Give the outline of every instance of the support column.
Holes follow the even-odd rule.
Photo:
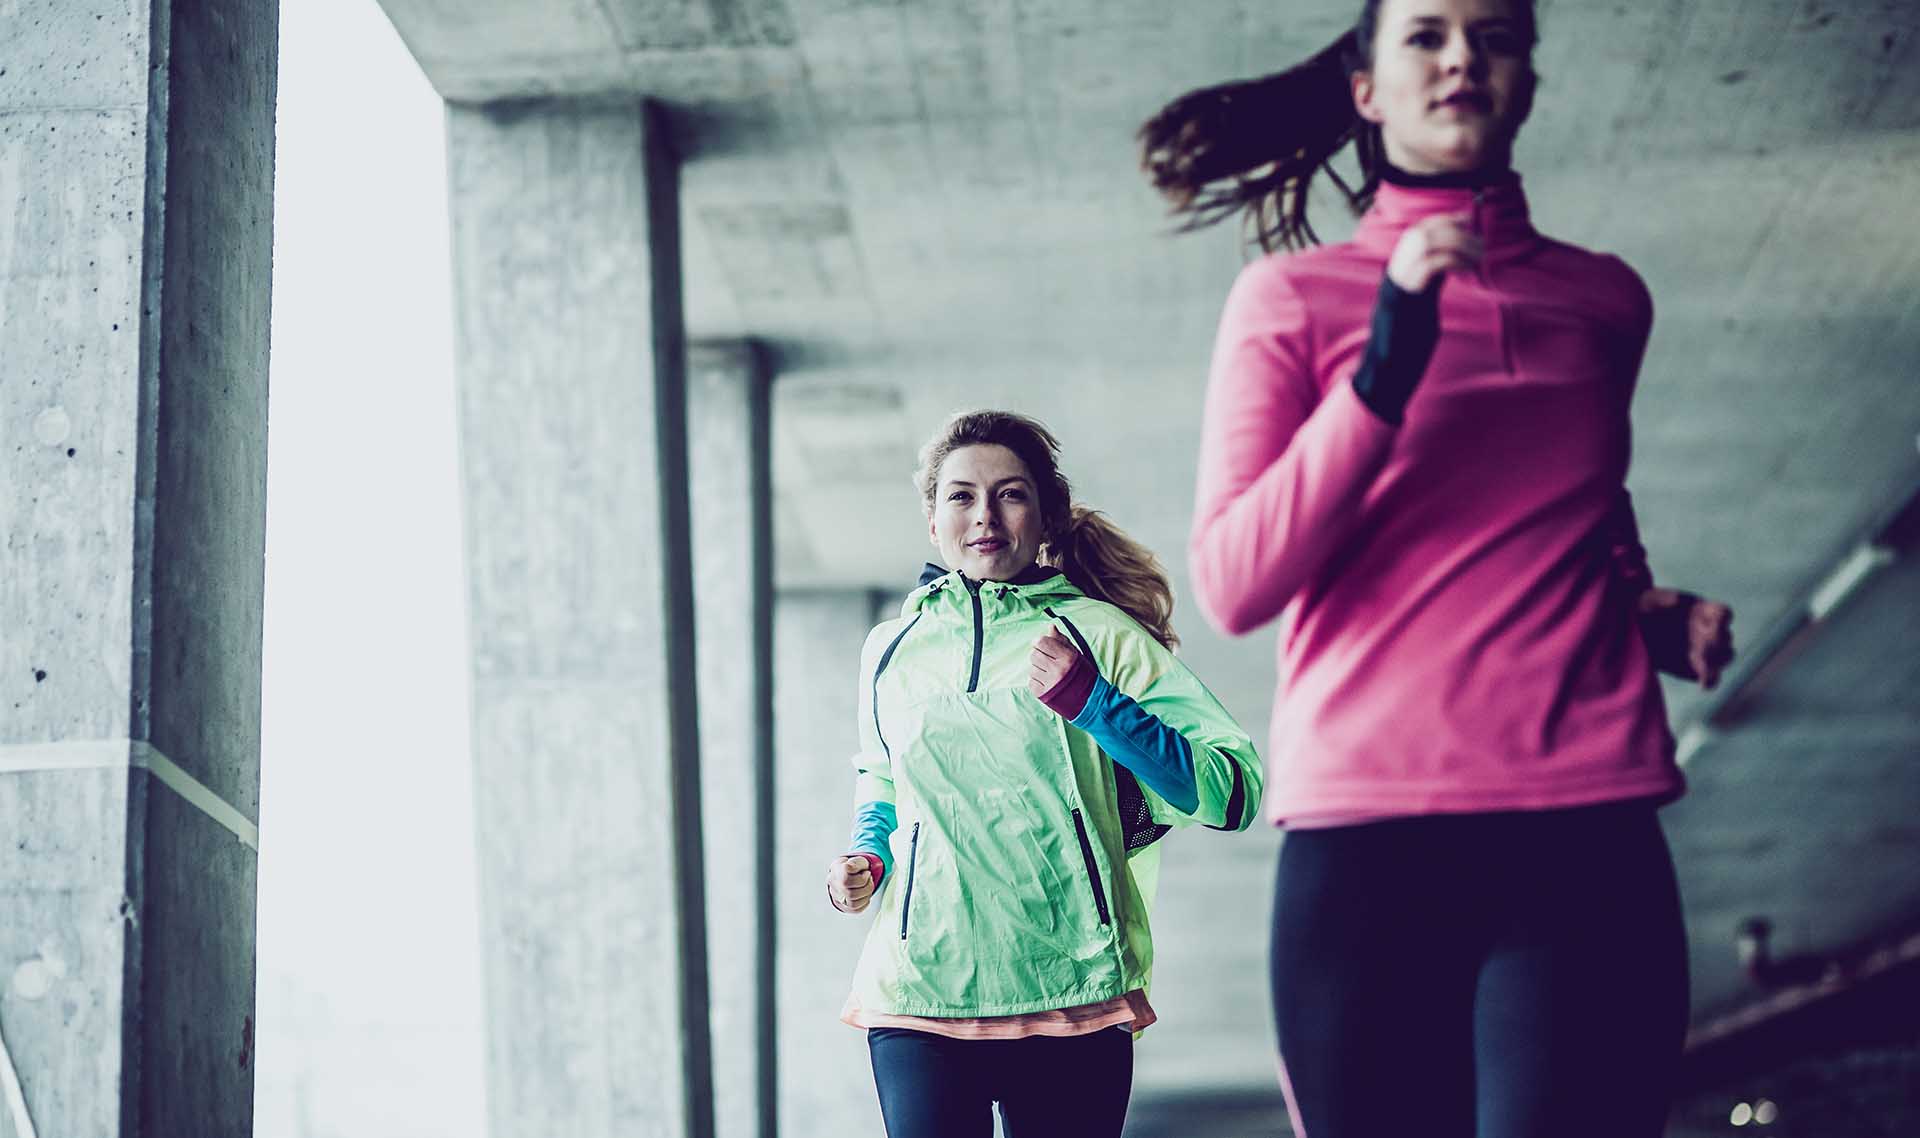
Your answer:
[[[781,1138],[836,1138],[883,1133],[863,1032],[838,1022],[871,915],[851,916],[833,910],[825,893],[827,859],[845,850],[851,826],[860,652],[866,636],[877,619],[875,595],[863,590],[780,592],[775,605],[776,810],[781,823],[778,832],[779,939],[777,948]]]
[[[773,1138],[777,1131],[774,978],[774,861],[772,653],[772,539],[769,374],[761,353],[748,340],[698,344],[690,351],[688,400],[705,845],[702,871],[708,931],[714,1076],[717,1138]]]
[[[490,1138],[712,1134],[702,882],[677,175],[662,123],[639,101],[540,100],[449,109],[449,152],[473,691],[473,741],[488,1042]]]
[[[0,276],[0,564],[0,1056],[0,1117],[15,1135],[251,1134],[260,677],[277,13],[274,0],[120,0],[106,3],[6,5],[0,20]]]

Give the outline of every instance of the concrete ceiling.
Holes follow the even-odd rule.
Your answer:
[[[918,441],[951,409],[998,404],[1035,413],[1059,429],[1079,492],[1164,553],[1180,582],[1206,359],[1220,303],[1244,252],[1231,229],[1175,238],[1136,169],[1132,130],[1166,99],[1193,86],[1275,69],[1326,45],[1355,14],[1351,0],[1173,5],[1154,0],[941,0],[709,0],[668,4],[626,0],[382,0],[437,90],[456,103],[557,94],[645,93],[667,104],[686,165],[683,192],[690,334],[758,337],[781,368],[775,403],[781,582],[905,587],[928,547],[908,479]],[[1658,577],[1730,601],[1747,644],[1790,625],[1843,554],[1916,489],[1920,393],[1920,3],[1728,0],[1598,3],[1542,2],[1541,94],[1516,156],[1543,231],[1628,258],[1649,281],[1659,313],[1635,411],[1637,450],[1631,482]],[[1914,829],[1920,582],[1909,564],[1885,574],[1810,634],[1814,646],[1755,689],[1739,725],[1691,752],[1696,795],[1670,813],[1695,920],[1696,1008],[1704,1013],[1743,999],[1729,931],[1742,914],[1772,910],[1795,949],[1828,948],[1920,918],[1920,830]],[[1189,659],[1247,722],[1265,724],[1272,676],[1270,635],[1226,643],[1185,608]],[[1714,708],[1673,685],[1674,718],[1685,724]],[[1319,229],[1337,241],[1351,223],[1323,201]],[[1836,849],[1871,872],[1836,876]]]

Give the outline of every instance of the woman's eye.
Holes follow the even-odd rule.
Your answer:
[[[965,500],[969,497],[965,491],[956,491],[949,495],[948,501],[953,502],[960,502]]]
[[[1020,490],[1009,490],[1002,493],[1002,499],[1019,501],[1025,500],[1026,496],[1025,492]]]
[[[1481,49],[1491,54],[1506,55],[1517,54],[1520,50],[1519,38],[1514,32],[1502,30],[1485,33],[1480,38]]]
[[[1441,46],[1444,38],[1436,31],[1429,29],[1424,29],[1414,33],[1407,42],[1411,45],[1425,49],[1435,49]]]

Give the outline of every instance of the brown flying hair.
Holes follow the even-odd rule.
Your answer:
[[[1170,203],[1181,233],[1198,230],[1240,212],[1263,250],[1302,248],[1319,241],[1307,218],[1308,189],[1315,174],[1324,169],[1357,215],[1368,207],[1379,184],[1384,158],[1379,127],[1362,119],[1354,108],[1349,76],[1371,67],[1382,0],[1364,0],[1356,26],[1307,60],[1275,74],[1194,90],[1173,100],[1140,127],[1141,164],[1150,182]],[[1514,0],[1514,17],[1529,51],[1538,40],[1534,0]],[[1355,145],[1361,176],[1352,186],[1331,166],[1331,158],[1350,142]]]

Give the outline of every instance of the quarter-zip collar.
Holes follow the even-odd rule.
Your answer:
[[[1508,167],[1422,174],[1410,172],[1383,161],[1379,170],[1381,180],[1386,183],[1413,188],[1451,188],[1482,189],[1514,180],[1518,176]]]
[[[1058,568],[1042,565],[1036,562],[1006,583],[1017,585],[1027,585],[1040,583],[1062,573]],[[949,574],[950,570],[930,562],[924,564],[917,585],[923,587]],[[956,576],[964,580],[971,580],[956,571],[950,571]]]
[[[1022,598],[1035,607],[1044,607],[1065,598],[1085,596],[1060,569],[1036,564],[1009,581],[983,581],[970,578],[958,571],[950,571],[929,563],[921,574],[919,587],[909,594],[901,610],[903,616],[910,616],[924,608],[928,600],[949,590],[965,603],[969,597]]]
[[[1467,214],[1485,245],[1485,262],[1505,262],[1534,252],[1544,241],[1531,224],[1527,200],[1518,174],[1478,188],[1466,187],[1409,186],[1383,182],[1376,191],[1373,204],[1360,221],[1354,236],[1354,245],[1384,258],[1390,255],[1402,234],[1410,227],[1428,217],[1446,214]]]

